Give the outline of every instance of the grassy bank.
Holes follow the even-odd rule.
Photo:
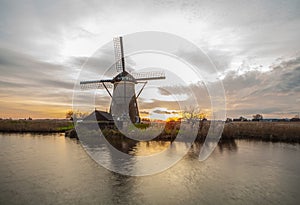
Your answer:
[[[0,120],[0,132],[63,132],[67,130],[69,130],[73,128],[73,124],[72,122],[68,120],[50,119],[42,119],[40,120]]]
[[[300,122],[233,122],[229,123],[226,123],[222,134],[222,140],[243,139],[263,140],[264,141],[281,142],[300,143]],[[179,131],[180,123],[176,122],[177,123],[167,124],[161,133],[157,134],[155,140],[166,140],[171,141],[175,139]],[[208,131],[210,127],[210,121],[200,123],[199,132],[198,130],[197,139],[199,141],[204,141],[207,135]],[[107,137],[112,138],[116,138],[120,139],[127,138],[123,134],[114,129],[105,129],[101,132]],[[147,138],[149,134],[154,133],[156,128],[149,128],[141,130],[140,132],[134,132],[133,134],[136,139],[142,140]],[[91,130],[87,129],[82,132],[88,136]],[[186,132],[185,135],[190,136],[189,132]],[[72,135],[76,135],[76,132],[73,132]],[[181,126],[189,126],[187,124]]]
[[[222,139],[226,140],[229,139],[251,139],[278,142],[292,142],[300,143],[300,122],[232,122],[230,123],[226,123],[222,134]],[[70,132],[73,128],[73,123],[68,120],[54,120],[0,120],[0,132],[62,132],[69,131],[70,136],[74,136],[74,132]],[[164,130],[158,135],[157,140],[172,140],[176,138],[180,123],[177,122],[172,124],[167,124]],[[198,140],[203,141],[207,135],[210,126],[210,122],[202,122],[200,125],[198,135]],[[111,129],[105,129],[104,132],[105,136],[122,136],[118,131]],[[155,128],[147,128],[136,134],[143,138],[143,137],[147,138],[147,133],[156,131]]]
[[[254,139],[267,141],[280,142],[296,142],[300,143],[300,122],[234,122],[230,123],[226,123],[222,136],[223,139]]]

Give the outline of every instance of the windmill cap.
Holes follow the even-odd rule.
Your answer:
[[[123,81],[127,81],[136,83],[136,81],[134,77],[126,71],[124,71],[118,74],[118,75],[113,78],[112,83]]]

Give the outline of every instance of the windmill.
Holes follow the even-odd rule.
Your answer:
[[[165,79],[165,73],[157,71],[150,72],[130,73],[126,71],[124,53],[123,45],[123,41],[122,37],[117,37],[113,39],[114,44],[115,60],[115,67],[118,74],[111,79],[107,79],[87,81],[81,81],[80,85],[82,89],[105,89],[111,98],[110,113],[114,120],[122,121],[131,120],[132,123],[136,123],[140,122],[139,111],[137,101],[138,98],[149,80],[158,80]],[[140,83],[144,84],[143,85],[139,92],[136,95],[135,86]],[[113,92],[111,93],[108,88],[113,88]]]

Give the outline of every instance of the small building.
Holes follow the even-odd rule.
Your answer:
[[[101,129],[104,128],[113,128],[115,124],[114,125],[114,121],[112,115],[109,113],[108,112],[95,110],[94,112],[93,112],[89,115],[83,119],[83,122],[95,122],[95,118],[98,124]]]
[[[85,121],[94,121],[95,119],[95,117],[98,122],[105,121],[113,121],[112,115],[109,113],[108,112],[95,110],[94,112],[93,112],[82,120]]]

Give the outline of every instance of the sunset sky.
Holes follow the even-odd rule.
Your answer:
[[[82,65],[98,48],[111,41],[113,37],[143,31],[155,31],[168,32],[182,37],[195,44],[207,54],[216,66],[225,88],[228,117],[238,117],[242,115],[251,118],[252,114],[260,113],[267,117],[292,117],[300,112],[300,4],[298,0],[280,1],[282,0],[252,1],[237,0],[229,1],[170,0],[166,1],[155,0],[143,1],[86,1],[80,0],[42,1],[34,0],[20,1],[0,0],[0,118],[63,118],[66,111],[72,109],[72,98],[74,85],[77,81]],[[157,113],[163,112],[167,114],[179,110],[177,105],[164,90],[169,84],[168,90],[176,89],[176,83],[170,84],[166,83],[159,89],[148,87],[139,102],[143,111]],[[200,95],[196,97],[201,99],[203,87],[201,83],[194,79],[189,82],[188,87]],[[109,105],[109,96],[100,99],[101,109]],[[144,62],[137,56],[127,64],[138,65]],[[178,67],[180,65],[166,59],[162,61]],[[189,94],[183,93],[178,95],[185,99],[189,99]],[[197,60],[197,56],[191,56],[191,59]],[[204,102],[203,109],[209,109]]]

